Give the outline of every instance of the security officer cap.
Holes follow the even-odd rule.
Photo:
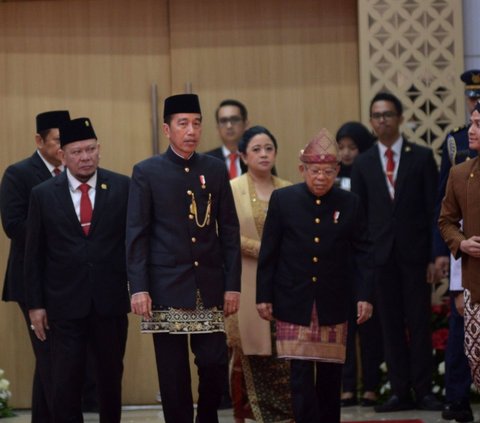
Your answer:
[[[468,70],[463,73],[460,77],[465,84],[465,95],[468,97],[480,97],[480,70],[476,69]]]

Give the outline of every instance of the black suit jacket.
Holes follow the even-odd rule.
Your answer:
[[[212,150],[205,152],[205,154],[215,157],[222,160],[225,164],[226,163],[226,159],[224,155],[223,154],[222,147],[219,147]],[[241,171],[242,174],[246,173],[248,169],[247,167],[241,158],[239,158]]]
[[[272,194],[269,205],[263,233],[257,271],[257,303],[273,303],[273,316],[281,320],[305,326],[310,324],[313,305],[315,300],[319,323],[323,325],[337,324],[346,321],[350,310],[353,292],[354,273],[352,263],[355,257],[361,275],[357,280],[357,299],[369,302],[371,296],[370,247],[366,230],[366,222],[358,196],[344,190],[334,187],[325,195],[319,198],[311,193],[305,183],[301,183],[276,190]]]
[[[130,193],[127,226],[127,248],[128,270],[131,292],[149,292],[154,305],[189,308],[196,308],[196,290],[199,289],[205,307],[223,306],[224,291],[240,291],[241,263],[239,225],[232,193],[225,165],[218,160],[207,155],[195,153],[188,161],[176,155],[169,147],[166,153],[145,160],[134,166]],[[191,212],[192,192],[195,197],[199,213],[198,220],[201,225],[204,221],[209,195],[211,195],[211,221],[202,228],[198,227],[194,216]]]
[[[3,301],[15,301],[21,304],[25,304],[25,296],[23,270],[26,232],[26,223],[28,212],[29,199],[32,188],[42,182],[52,178],[52,175],[40,157],[37,151],[32,156],[8,167],[3,176],[0,188],[0,208],[2,223],[5,233],[11,241],[2,297]]]
[[[351,185],[352,191],[358,194],[366,210],[369,233],[373,242],[375,265],[383,265],[393,253],[399,260],[406,263],[419,264],[427,264],[430,259],[430,254],[432,242],[432,226],[438,178],[438,173],[431,149],[414,144],[404,139],[395,186],[395,199],[391,200],[388,190],[384,171],[379,154],[378,145],[374,145],[370,149],[358,156],[354,163],[351,176]]]
[[[39,185],[32,190],[27,224],[28,228],[25,258],[25,277],[28,309],[46,308],[49,319],[75,319],[85,317],[94,309],[99,315],[110,316],[120,315],[129,312],[129,303],[125,256],[125,228],[129,183],[129,177],[98,168],[95,200],[91,226],[88,236],[84,234],[75,211],[71,197],[66,172]]]

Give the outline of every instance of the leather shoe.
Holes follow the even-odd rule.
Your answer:
[[[377,401],[369,398],[361,398],[360,401],[360,405],[363,407],[372,407],[377,405]]]
[[[400,411],[411,410],[415,408],[413,403],[410,399],[406,398],[401,398],[396,395],[392,395],[384,404],[378,405],[374,407],[375,412],[379,413],[386,412],[393,412]]]
[[[417,409],[431,411],[439,411],[443,410],[443,403],[436,398],[433,394],[426,394],[417,404]]]
[[[227,394],[223,394],[225,395],[222,395],[221,401],[218,407],[219,410],[224,410],[233,408],[232,407],[232,402],[229,395]]]
[[[83,403],[82,406],[82,412],[89,413],[99,413],[99,408],[98,404],[92,403]]]
[[[341,407],[346,407],[355,406],[359,403],[358,402],[356,397],[351,397],[349,398],[341,399],[340,403]]]
[[[474,422],[474,417],[470,405],[466,402],[455,401],[455,402],[445,404],[442,413],[442,418],[445,420],[454,420],[460,423],[465,423]]]

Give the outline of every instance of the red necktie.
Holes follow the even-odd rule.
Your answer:
[[[389,181],[393,188],[395,185],[394,178],[395,162],[393,158],[394,153],[393,152],[391,148],[387,148],[385,155],[387,157],[386,170],[386,174]]]
[[[229,175],[230,179],[232,179],[238,176],[237,173],[237,166],[236,162],[238,155],[237,153],[231,153],[229,156],[230,163],[229,170]]]
[[[53,171],[55,175],[53,176],[58,176],[61,172],[61,170],[57,167],[56,166],[53,170]]]
[[[88,192],[90,187],[87,183],[82,183],[79,187],[81,192],[80,209],[80,222],[85,235],[88,235],[90,227],[92,215],[92,206]]]

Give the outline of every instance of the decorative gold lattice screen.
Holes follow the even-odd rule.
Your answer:
[[[463,42],[461,1],[443,0],[358,0],[360,57],[361,109],[362,121],[367,122],[369,117],[369,102],[378,91],[387,90],[398,96],[403,104],[405,121],[403,131],[412,141],[430,146],[437,152],[442,144],[446,131],[463,123],[465,119],[463,88],[459,76],[463,70]]]

